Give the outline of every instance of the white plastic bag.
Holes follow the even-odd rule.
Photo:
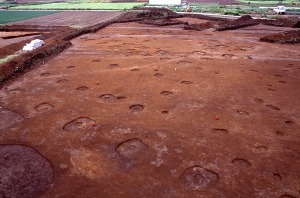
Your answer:
[[[24,46],[22,50],[27,51],[31,51],[40,47],[43,45],[44,45],[44,41],[43,41],[39,39],[34,39],[36,40],[33,40],[29,43],[28,43]]]

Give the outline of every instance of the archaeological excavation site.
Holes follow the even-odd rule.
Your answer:
[[[120,197],[193,198],[300,198],[300,19],[295,17],[272,20],[255,18],[248,15],[235,18],[222,18],[190,13],[176,13],[164,8],[147,8],[128,12],[92,11],[68,11],[12,23],[0,26],[0,190],[1,198],[76,198]],[[22,51],[23,46],[35,38],[45,41],[43,47],[30,51]]]

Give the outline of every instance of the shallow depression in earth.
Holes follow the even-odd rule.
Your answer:
[[[39,197],[44,194],[53,182],[54,175],[54,171],[51,162],[34,149],[30,147],[21,145],[2,145],[0,148],[0,162],[1,166],[0,171],[0,195],[2,194],[3,197]]]
[[[183,173],[180,178],[181,183],[187,188],[191,190],[201,190],[214,186],[219,180],[219,174],[211,170],[203,168],[204,167],[198,166],[193,166],[188,168],[183,172]]]
[[[121,156],[125,158],[134,158],[141,154],[145,152],[145,150],[149,147],[143,141],[137,138],[133,138],[135,139],[130,139],[120,143],[115,149],[116,152]]]
[[[144,110],[144,106],[140,104],[136,104],[129,107],[129,109],[133,112],[140,112]]]
[[[12,111],[5,109],[0,108],[0,131],[7,129],[25,120],[25,119],[22,115]]]
[[[87,117],[80,117],[64,125],[63,129],[67,131],[76,132],[74,131],[81,130],[92,129],[94,127],[95,123],[95,121],[94,120]]]

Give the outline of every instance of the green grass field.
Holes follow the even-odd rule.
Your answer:
[[[59,12],[57,11],[5,11],[1,10],[0,13],[0,24],[12,22],[19,21],[27,19],[29,19],[42,16],[47,15],[53,14]]]
[[[216,4],[190,4],[193,10],[193,12],[204,13],[217,13],[230,15],[234,15],[253,14],[262,14],[266,11],[262,9],[261,10],[258,6],[238,5],[228,5],[228,6]],[[182,8],[180,7],[173,7],[172,10],[177,11],[182,11]]]
[[[64,3],[49,3],[45,4],[29,5],[20,5],[12,8],[12,9],[25,10],[126,10],[131,9],[134,7],[143,5],[145,3],[101,3],[81,2],[66,2]]]

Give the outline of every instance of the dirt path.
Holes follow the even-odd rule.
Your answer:
[[[0,139],[3,144],[23,144],[33,147],[52,162],[55,174],[53,186],[49,186],[43,197],[256,197],[298,197],[300,182],[299,162],[300,68],[300,58],[299,45],[287,45],[264,43],[258,41],[261,36],[278,30],[261,25],[233,31],[213,32],[209,29],[201,32],[182,30],[182,26],[160,27],[132,23],[112,25],[96,33],[84,35],[72,40],[73,46],[42,66],[25,74],[3,88],[0,92],[1,109],[0,115],[3,121],[0,125]],[[45,189],[47,182],[40,188]]]

